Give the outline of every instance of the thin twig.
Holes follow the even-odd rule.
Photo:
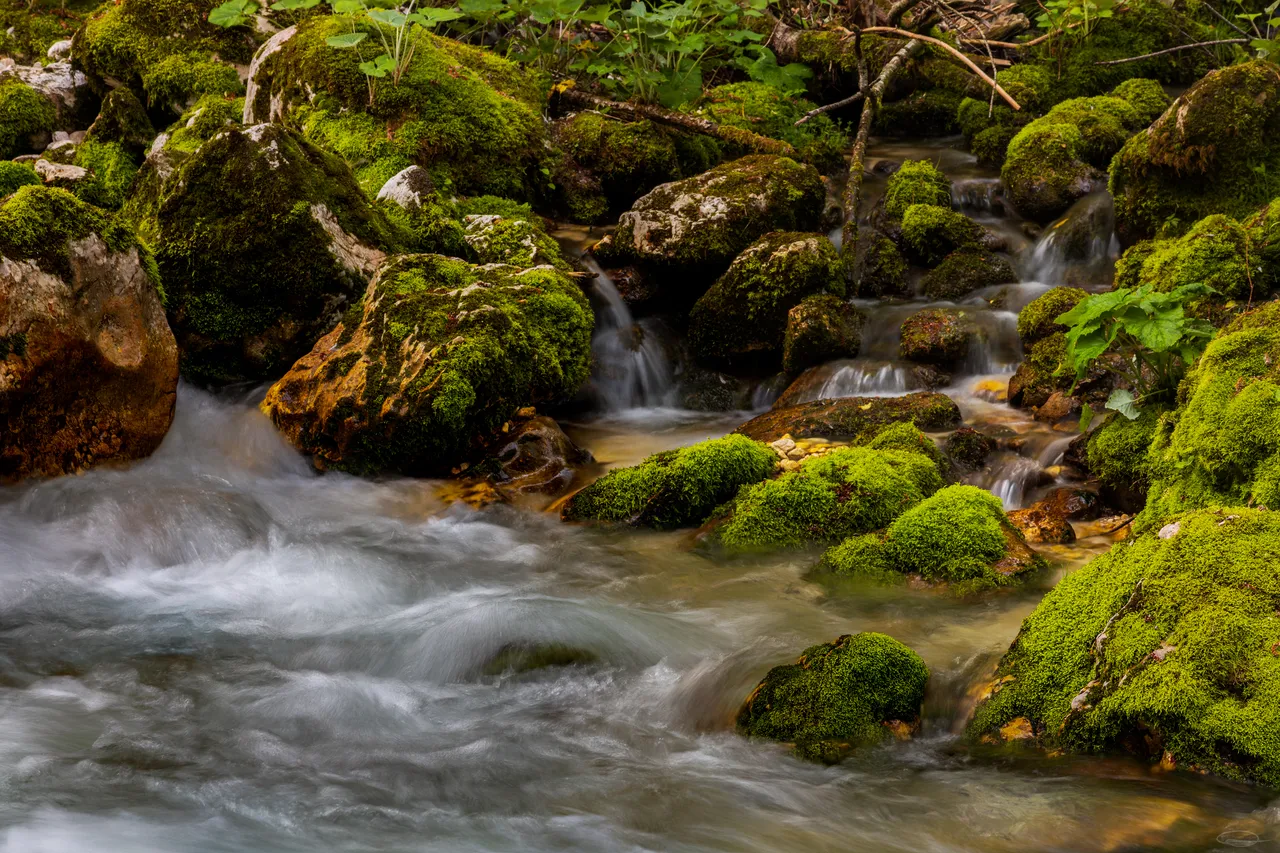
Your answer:
[[[961,52],[944,41],[927,36],[910,32],[893,27],[872,27],[863,29],[863,33],[884,33],[896,35],[903,38],[918,40],[942,48],[957,58],[991,87],[1016,111],[1021,109],[1020,105],[997,83]]]
[[[1096,66],[1107,66],[1128,63],[1185,50],[1227,44],[1248,44],[1252,39],[1224,39],[1201,42],[1174,47],[1138,56],[1115,60],[1095,62]]]

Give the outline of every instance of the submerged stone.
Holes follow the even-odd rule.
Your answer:
[[[864,315],[847,301],[831,294],[817,294],[806,298],[788,312],[783,348],[782,367],[787,374],[797,374],[809,368],[832,360],[856,357],[861,345],[861,332],[865,319]]]

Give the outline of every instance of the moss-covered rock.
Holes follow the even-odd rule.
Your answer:
[[[440,197],[426,170],[417,166],[410,166],[388,180],[378,192],[377,200],[392,221],[399,223],[412,236],[410,248],[413,252],[442,254],[472,259],[476,252],[469,244],[463,223],[457,219],[457,205]],[[549,259],[561,259],[559,248],[545,245],[545,235],[529,235],[529,241],[533,244],[522,249],[522,254],[534,255],[533,249],[539,246],[538,253]],[[472,239],[478,239],[484,228],[478,225]],[[516,218],[533,220],[532,214],[522,214]]]
[[[1148,462],[1152,484],[1141,522],[1153,526],[1185,510],[1211,506],[1280,506],[1280,303],[1272,302],[1235,320],[1211,342],[1182,387],[1185,403],[1169,418],[1163,419],[1155,431]]]
[[[717,362],[763,361],[775,365],[782,350],[789,311],[807,296],[828,292],[843,296],[845,287],[837,251],[824,235],[793,232],[770,232],[737,255],[728,269],[694,304],[689,316],[689,342],[694,352],[702,359]]]
[[[914,205],[933,205],[949,210],[951,206],[951,181],[928,160],[913,161],[907,160],[888,180],[884,202],[886,214],[895,219],[901,219],[908,208]]]
[[[623,214],[613,237],[611,250],[619,264],[636,261],[688,273],[719,274],[744,249],[770,231],[814,231],[819,227],[826,193],[816,169],[784,157],[753,155],[721,165],[699,176],[660,186],[637,201],[630,211]]]
[[[36,174],[34,168],[26,163],[22,163],[10,161],[0,161],[0,197],[6,196],[23,186],[39,184],[40,180]]]
[[[626,209],[637,199],[658,185],[681,178],[683,174],[673,134],[647,121],[625,122],[594,112],[582,112],[556,125],[552,133],[553,142],[572,160],[572,167],[588,171],[604,198],[604,205],[597,210],[571,209],[574,221],[594,223],[604,221],[609,213],[616,214]]]
[[[929,89],[915,92],[899,100],[885,103],[875,116],[875,131],[879,134],[894,136],[926,137],[951,135],[958,131],[957,110],[964,97],[963,92],[945,89]]]
[[[829,116],[822,114],[815,116],[799,127],[794,123],[817,106],[803,98],[785,95],[774,87],[759,82],[740,82],[715,87],[706,92],[696,112],[722,126],[738,128],[790,143],[796,149],[799,160],[813,165],[825,174],[836,171],[843,166],[849,143],[846,136]],[[736,149],[732,143],[724,143],[728,157],[742,156],[750,152],[745,149]]]
[[[442,192],[467,195],[491,193],[526,200],[546,190],[546,134],[540,112],[546,91],[543,78],[491,53],[421,31],[415,37],[413,58],[398,85],[378,85],[372,101],[358,51],[336,50],[325,43],[329,36],[370,29],[368,21],[342,16],[316,16],[275,35],[255,56],[245,122],[287,120],[301,128],[307,139],[340,155],[349,162],[364,190],[374,193],[391,177],[412,164],[425,168]]]
[[[165,319],[159,280],[151,256],[124,227],[60,189],[25,185],[0,202],[0,403],[5,435],[0,448],[0,480],[9,481],[83,471],[91,467],[146,457],[158,447],[172,421],[178,376],[176,346]]]
[[[15,77],[0,77],[0,158],[6,159],[38,150],[37,144],[43,147],[55,125],[57,116],[54,106],[50,101],[34,89]]]
[[[1138,285],[1148,284],[1158,291],[1170,291],[1184,285],[1198,283],[1210,286],[1226,299],[1247,300],[1251,294],[1256,298],[1265,298],[1276,275],[1254,253],[1250,235],[1238,221],[1223,214],[1213,214],[1197,222],[1181,237],[1138,244],[1126,252],[1123,277]]]
[[[1254,267],[1253,282],[1259,293],[1272,293],[1280,291],[1280,196],[1262,208],[1243,223],[1249,238],[1250,260]]]
[[[149,147],[156,134],[155,130],[142,104],[130,89],[122,87],[110,91],[104,99],[98,115],[86,134],[86,139],[101,143],[118,143],[135,155],[141,155],[144,150]]]
[[[772,668],[748,698],[737,715],[737,727],[740,734],[791,743],[799,757],[835,764],[852,749],[874,745],[890,738],[895,729],[913,730],[917,725],[930,672],[920,657],[909,648],[884,634],[860,633],[806,649],[796,663]]]
[[[777,455],[767,446],[738,434],[652,455],[638,465],[612,471],[572,497],[562,509],[562,518],[569,521],[591,520],[626,523],[663,529],[700,524],[720,505],[735,495],[741,487],[762,481],[772,473],[777,463]]]
[[[269,391],[262,408],[297,448],[312,454],[317,465],[364,473],[442,474],[468,460],[522,406],[552,402],[571,396],[588,377],[592,314],[579,286],[549,265],[526,270],[502,265],[475,266],[461,260],[435,255],[401,255],[383,262],[361,300]]]
[[[1054,332],[1030,345],[1025,350],[1023,359],[1009,383],[1007,397],[1010,404],[1016,407],[1037,407],[1045,404],[1055,392],[1069,390],[1074,379],[1074,373],[1065,366],[1067,344],[1064,332]]]
[[[1171,99],[1159,82],[1155,80],[1142,78],[1133,78],[1125,81],[1116,86],[1111,92],[1112,96],[1119,98],[1127,102],[1134,112],[1134,118],[1139,125],[1148,125],[1165,112],[1171,103]]]
[[[74,164],[87,172],[86,180],[76,182],[72,191],[82,200],[103,208],[118,209],[125,203],[139,168],[135,155],[131,154],[124,144],[117,142],[101,142],[95,139],[87,139],[76,146]]]
[[[543,265],[550,265],[568,273],[573,268],[564,258],[555,240],[548,236],[534,217],[512,217],[473,214],[466,216],[465,240],[482,264],[499,263],[525,268]]]
[[[951,252],[933,269],[926,273],[921,282],[925,295],[936,300],[954,300],[959,299],[981,288],[1018,282],[1018,277],[1009,261],[1000,255],[971,246]]]
[[[1117,229],[1123,242],[1131,244],[1145,238],[1175,234],[1208,215],[1219,213],[1242,218],[1280,194],[1280,148],[1273,143],[1280,134],[1280,66],[1266,61],[1252,61],[1211,72],[1184,93],[1148,129],[1129,139],[1110,166],[1110,188],[1116,203]]]
[[[921,363],[947,366],[963,360],[968,354],[979,332],[977,327],[966,311],[955,309],[926,309],[910,316],[902,324],[900,331],[899,352],[902,358]]]
[[[833,541],[881,529],[943,485],[934,460],[922,454],[899,450],[880,450],[867,447],[845,447],[826,455],[806,458],[797,470],[743,489],[728,509],[727,518],[711,531],[712,542],[729,551],[800,546]]]
[[[1069,311],[1082,300],[1088,296],[1087,292],[1079,288],[1069,287],[1055,287],[1028,303],[1019,313],[1017,323],[1018,336],[1023,346],[1028,349],[1038,342],[1056,333],[1064,333],[1069,329],[1055,321],[1058,316]]]
[[[978,224],[963,214],[952,210],[949,205],[945,207],[929,204],[914,204],[905,209],[902,216],[902,230],[903,246],[910,259],[924,266],[933,267],[958,249],[979,249],[982,230]]]
[[[896,243],[888,237],[872,228],[863,226],[859,228],[853,269],[854,295],[865,298],[875,297],[882,298],[902,297],[908,295],[907,273],[908,267]]]
[[[993,693],[980,704],[968,728],[970,738],[1000,740],[1000,728],[1021,719],[1042,746],[1083,752],[1132,751],[1151,761],[1273,786],[1280,783],[1280,744],[1274,734],[1280,724],[1280,661],[1273,651],[1280,640],[1280,625],[1275,618],[1275,598],[1280,592],[1280,516],[1262,509],[1201,510],[1170,518],[1162,529],[1117,545],[1059,583],[1028,618],[998,668]]]
[[[953,428],[960,423],[960,412],[955,402],[944,394],[929,392],[916,392],[897,397],[843,398],[821,400],[779,407],[756,417],[739,427],[736,432],[769,444],[788,434],[795,439],[815,437],[859,443],[870,441],[887,426],[899,422],[908,422],[925,431],[935,431]]]
[[[263,378],[283,370],[336,322],[350,300],[358,296],[386,249],[400,249],[406,239],[362,193],[344,162],[276,124],[221,131],[189,157],[166,186],[155,221],[155,251],[168,291],[170,317],[183,354],[183,373],[204,383]]]
[[[1146,490],[1150,473],[1148,455],[1164,408],[1157,406],[1145,406],[1137,419],[1131,420],[1117,414],[1110,417],[1104,424],[1089,434],[1086,455],[1090,473],[1107,486],[1131,490],[1140,494]]]
[[[997,440],[970,427],[962,427],[949,435],[945,444],[947,456],[958,464],[970,469],[975,470],[983,468],[989,455],[997,449]]]
[[[806,298],[788,312],[783,346],[782,367],[786,373],[795,374],[831,360],[856,357],[861,345],[861,332],[865,317],[855,307],[842,298],[829,294],[818,294]]]
[[[144,95],[146,102],[171,107],[180,112],[188,103],[203,95],[237,94],[243,88],[233,64],[247,63],[256,45],[249,28],[224,28],[208,23],[208,14],[217,3],[212,0],[124,0],[104,5],[75,35],[72,52],[77,66],[99,81],[116,80]]]

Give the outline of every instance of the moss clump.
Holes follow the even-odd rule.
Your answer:
[[[93,234],[100,236],[112,252],[123,252],[137,243],[128,229],[115,222],[101,211],[81,201],[66,190],[36,185],[21,186],[0,203],[0,255],[15,260],[33,260],[43,269],[68,281],[73,278],[67,251],[68,242]]]
[[[770,447],[742,436],[732,435],[650,456],[639,465],[612,471],[572,497],[562,511],[562,518],[571,521],[591,520],[628,523],[661,529],[668,529],[697,524],[704,520],[720,505],[735,495],[742,486],[760,482],[770,475],[776,466],[777,456]]]
[[[793,374],[834,359],[856,357],[861,345],[861,333],[864,317],[858,310],[842,298],[829,294],[818,294],[807,297],[788,312],[783,346],[782,365],[784,371]]]
[[[873,633],[860,633],[806,649],[796,663],[772,668],[742,706],[737,718],[738,731],[743,735],[791,743],[799,756],[834,764],[852,749],[878,744],[891,736],[887,723],[905,723],[909,728],[917,722],[929,676],[928,668],[914,651],[886,635]]]
[[[971,246],[951,252],[932,270],[927,273],[922,280],[922,286],[926,295],[935,300],[953,300],[961,298],[978,289],[1003,284],[1017,283],[1018,277],[1011,264],[1002,256]]]
[[[931,163],[926,160],[913,161],[908,160],[889,178],[885,196],[885,211],[892,218],[901,219],[908,208],[914,205],[933,205],[947,209],[951,208],[951,184],[949,179]]]
[[[1066,368],[1065,363],[1067,345],[1064,333],[1055,332],[1032,344],[1025,352],[1024,359],[1011,379],[1008,388],[1008,400],[1013,406],[1034,407],[1043,405],[1055,391],[1067,391],[1074,381],[1074,373]]]
[[[955,363],[965,358],[977,333],[977,328],[965,311],[953,309],[928,309],[912,315],[903,322],[900,331],[899,352],[902,358],[917,362],[944,365]]]
[[[526,270],[502,265],[479,266],[437,255],[398,255],[381,264],[363,299],[349,308],[338,325],[318,341],[268,393],[262,407],[294,446],[312,454],[318,465],[360,473],[445,474],[480,454],[521,406],[553,404],[572,395],[588,377],[593,316],[580,287],[558,270],[545,266]]]
[[[1139,125],[1148,125],[1165,112],[1172,101],[1159,82],[1151,79],[1135,78],[1121,83],[1112,90],[1111,95],[1127,102],[1134,111],[1134,118]]]
[[[523,219],[534,221],[536,216],[531,207],[526,203],[491,195],[481,195],[458,200],[455,205],[456,215],[462,219],[472,215],[483,216],[497,216],[509,219]]]
[[[1253,282],[1259,292],[1274,292],[1280,289],[1280,198],[1276,198],[1243,223],[1249,238],[1250,254],[1250,265],[1253,270]]]
[[[998,82],[1017,101],[1024,111],[1034,114],[1043,113],[1059,100],[1054,73],[1046,66],[1030,62],[1022,62],[998,73]]]
[[[1088,296],[1087,292],[1079,288],[1069,287],[1056,287],[1046,292],[1029,303],[1019,312],[1017,323],[1018,336],[1024,347],[1029,348],[1037,342],[1059,332],[1064,333],[1068,328],[1056,322],[1057,317],[1073,308],[1082,300]]]
[[[31,165],[10,161],[0,161],[0,197],[9,195],[22,186],[37,185],[40,181]]]
[[[849,144],[848,138],[826,114],[818,115],[797,128],[794,123],[817,106],[802,98],[784,95],[777,89],[762,83],[742,82],[718,86],[706,92],[697,112],[723,126],[740,128],[764,136],[788,142],[796,149],[800,160],[812,164],[825,174],[840,168]],[[748,150],[735,150],[731,144],[725,154],[730,157],[746,155]]]
[[[99,0],[70,0],[64,4],[33,4],[26,0],[4,0],[0,5],[0,55],[12,57],[20,64],[38,64],[46,60],[49,48],[55,43],[71,38],[81,23],[84,16],[100,4]]]
[[[1148,527],[1189,509],[1211,506],[1280,506],[1280,303],[1272,302],[1235,320],[1211,342],[1182,387],[1185,403],[1155,431],[1149,461],[1152,484],[1140,521]]]
[[[946,442],[946,453],[955,462],[969,469],[978,470],[985,466],[987,458],[998,446],[996,440],[970,427],[962,427],[949,435]]]
[[[798,470],[742,490],[730,508],[729,518],[713,531],[714,542],[731,551],[795,546],[836,541],[846,537],[880,529],[943,485],[936,465],[929,457],[913,452],[846,447],[824,456],[804,460]]]
[[[1003,164],[1009,142],[1028,121],[1024,113],[1016,113],[1010,108],[1002,104],[991,105],[989,101],[965,97],[959,104],[956,117],[957,126],[964,135],[966,142],[981,164],[991,167],[999,167]],[[1005,86],[1003,74],[1000,82]]]
[[[1002,171],[1002,177],[1011,200],[1020,213],[1039,222],[1048,222],[1066,210],[1072,202],[1088,193],[1092,189],[1096,175],[1094,170],[1081,159],[1085,141],[1077,127],[1063,123],[1053,124],[1038,120],[1020,131],[1009,143]]]
[[[30,153],[32,149],[31,138],[48,134],[53,130],[56,118],[55,110],[51,102],[42,95],[15,77],[0,78],[0,158],[8,159],[16,155]]]
[[[534,217],[509,218],[493,215],[470,215],[466,217],[465,241],[482,263],[500,263],[525,268],[543,265],[550,265],[567,272],[573,267],[565,260],[555,240],[548,236]]]
[[[1167,756],[1178,766],[1272,786],[1280,784],[1280,746],[1273,735],[1280,723],[1280,661],[1273,652],[1280,637],[1274,604],[1280,591],[1280,519],[1275,512],[1240,508],[1203,510],[1169,518],[1166,529],[1123,542],[1060,582],[1028,618],[997,670],[998,690],[980,705],[968,729],[970,738],[997,738],[1000,727],[1024,717],[1043,746],[1085,752],[1132,750],[1155,763]]]
[[[895,136],[945,136],[958,132],[957,111],[964,98],[963,92],[940,89],[930,89],[916,92],[900,100],[887,103],[876,113],[875,126],[877,133]]]
[[[144,94],[148,103],[183,108],[189,100],[207,94],[238,93],[242,88],[233,64],[248,64],[256,44],[245,28],[223,28],[207,23],[208,14],[217,3],[212,0],[123,0],[119,3],[105,4],[76,35],[72,50],[77,64],[96,79],[113,78]]]
[[[945,458],[933,440],[918,429],[914,424],[907,422],[900,422],[886,426],[866,446],[874,450],[895,450],[914,453],[927,457],[940,466],[944,464]]]
[[[824,235],[793,232],[772,232],[742,251],[724,274],[695,303],[690,314],[689,341],[695,353],[705,359],[719,361],[756,357],[774,360],[782,352],[789,311],[807,296],[829,291],[842,296],[845,290],[838,253]]]
[[[553,141],[581,168],[593,175],[608,205],[594,218],[577,215],[574,221],[597,221],[610,211],[616,213],[626,209],[638,198],[659,184],[679,179],[682,173],[677,150],[670,133],[648,121],[624,122],[593,112],[583,112],[558,125],[553,134]]]
[[[340,262],[327,227],[336,227],[371,247],[400,249],[409,239],[366,199],[343,161],[277,125],[259,125],[242,131],[234,129],[218,133],[185,161],[160,202],[154,227],[156,255],[169,292],[170,319],[182,350],[184,374],[201,382],[220,382],[266,377],[284,369],[334,323],[347,301],[363,289],[365,275],[356,256]]]
[[[978,248],[982,227],[964,215],[947,207],[942,207],[930,204],[915,204],[906,208],[902,216],[902,232],[903,242],[912,259],[926,266],[933,266],[958,249]]]
[[[1138,418],[1133,420],[1117,415],[1110,417],[1104,425],[1090,434],[1087,446],[1087,457],[1090,473],[1109,486],[1120,488],[1132,488],[1142,492],[1149,480],[1148,454],[1163,410],[1160,406],[1145,406]]]
[[[220,95],[207,95],[197,100],[167,131],[169,138],[165,146],[166,150],[188,154],[193,153],[204,143],[223,130],[239,126],[244,107],[244,98],[232,98]]]
[[[1250,236],[1239,222],[1225,215],[1215,213],[1198,222],[1180,238],[1145,243],[1130,259],[1127,252],[1126,275],[1132,275],[1138,284],[1149,284],[1159,291],[1169,291],[1186,284],[1199,283],[1210,286],[1229,299],[1247,300],[1252,290],[1254,297],[1262,298],[1267,289],[1255,286],[1260,283],[1269,283],[1270,279],[1253,272],[1263,273],[1265,268],[1252,260]],[[1136,276],[1128,270],[1136,266]]]
[[[99,142],[93,139],[86,139],[76,147],[74,164],[89,171],[89,179],[75,183],[72,191],[83,200],[103,208],[118,209],[124,204],[138,169],[134,158],[120,142]]]
[[[310,140],[340,155],[350,163],[360,185],[374,194],[391,176],[414,164],[427,170],[435,186],[447,194],[494,194],[526,200],[547,189],[545,135],[540,109],[546,94],[542,79],[493,54],[420,31],[415,37],[413,59],[398,85],[377,87],[372,103],[357,51],[336,50],[326,44],[327,37],[370,28],[369,22],[345,16],[318,16],[301,21],[295,34],[259,65],[257,94],[248,111],[257,120],[266,120],[275,102]]]
[[[1280,193],[1280,148],[1273,143],[1280,135],[1280,66],[1267,61],[1252,61],[1211,72],[1179,97],[1177,102],[1154,122],[1148,130],[1131,138],[1113,160],[1110,169],[1110,189],[1115,198],[1117,229],[1123,241],[1130,243],[1149,237],[1177,235],[1190,224],[1216,212],[1243,219]]]
[[[140,155],[156,135],[154,128],[142,104],[129,88],[121,87],[108,93],[97,116],[86,135],[86,140],[102,143],[116,143],[126,147],[132,154]]]
[[[874,229],[865,226],[859,228],[854,263],[854,295],[865,298],[872,297],[887,298],[907,295],[907,264],[894,241]]]

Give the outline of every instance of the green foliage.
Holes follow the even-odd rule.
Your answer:
[[[133,235],[103,212],[81,201],[64,189],[26,184],[0,201],[0,255],[15,260],[32,260],[43,269],[68,281],[72,280],[67,243],[95,234],[102,238],[112,252],[124,251],[137,244]]]
[[[740,487],[763,481],[775,468],[778,458],[771,448],[740,435],[732,435],[650,456],[637,466],[614,470],[573,496],[563,509],[562,516],[570,521],[591,520],[629,523],[661,529],[667,529],[701,523],[718,506],[735,495]]]
[[[0,158],[10,158],[19,154],[29,153],[32,149],[30,137],[49,133],[53,129],[56,116],[52,103],[42,95],[15,77],[0,78]]]
[[[746,736],[765,738],[792,744],[798,756],[834,764],[851,749],[877,744],[890,736],[885,723],[893,721],[911,724],[918,719],[930,673],[918,654],[886,635],[873,633],[860,633],[806,649],[796,663],[772,668],[742,706],[737,718],[737,730]]]
[[[832,173],[841,167],[849,146],[849,139],[826,114],[818,114],[797,128],[794,123],[817,105],[791,92],[760,82],[741,82],[719,86],[708,90],[698,105],[697,113],[723,126],[739,128],[764,136],[788,142],[797,150],[799,159],[812,164],[825,174]],[[727,156],[740,156],[750,152],[730,146]]]
[[[1107,369],[1118,373],[1128,387],[1114,391],[1106,406],[1132,420],[1138,417],[1140,404],[1170,401],[1187,366],[1193,364],[1213,334],[1213,327],[1206,322],[1186,316],[1186,304],[1193,298],[1213,291],[1201,284],[1186,284],[1167,292],[1157,292],[1149,285],[1119,289],[1085,298],[1069,311],[1059,316],[1056,321],[1071,328],[1067,333],[1067,364],[1080,381],[1104,352],[1119,356],[1100,363]]]
[[[40,184],[40,180],[36,174],[33,167],[27,164],[10,161],[0,161],[0,197],[7,196],[23,186]]]
[[[1017,331],[1023,346],[1028,348],[1038,341],[1048,337],[1056,332],[1066,333],[1068,327],[1059,323],[1057,318],[1071,309],[1088,296],[1087,292],[1079,288],[1069,287],[1056,287],[1046,292],[1025,306],[1019,313],[1017,323]]]
[[[911,205],[935,205],[949,210],[951,206],[951,184],[949,179],[928,160],[913,161],[907,160],[888,180],[885,198],[886,213],[892,218],[900,219]]]

